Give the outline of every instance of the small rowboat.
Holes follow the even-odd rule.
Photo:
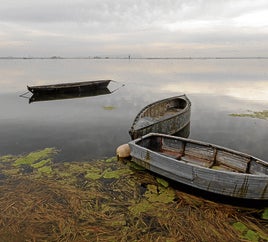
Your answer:
[[[133,161],[151,171],[178,182],[206,191],[235,198],[262,200],[268,200],[268,162],[262,160],[246,154],[226,148],[215,145],[189,139],[162,134],[156,134],[152,133],[130,142],[129,143],[131,156]]]
[[[177,96],[161,100],[148,105],[139,112],[134,121],[129,132],[132,139],[135,139],[151,132],[170,134],[174,134],[178,132],[184,128],[190,123],[191,103],[189,99],[185,95]]]
[[[34,86],[27,86],[28,90],[34,94],[42,94],[61,93],[65,93],[84,92],[90,90],[105,88],[107,87],[111,80],[97,80],[99,81],[94,81],[78,82],[70,83],[54,84],[50,85]]]
[[[107,88],[102,88],[100,89],[95,89],[81,92],[65,93],[60,93],[42,94],[34,94],[30,97],[29,102],[30,103],[44,101],[51,101],[69,99],[80,98],[96,96],[103,95],[111,94],[112,92]]]

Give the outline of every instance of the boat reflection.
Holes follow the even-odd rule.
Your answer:
[[[62,93],[44,94],[34,94],[30,97],[29,102],[30,103],[44,101],[51,101],[68,99],[81,98],[94,96],[105,95],[112,93],[108,88],[99,88],[101,89],[97,89],[80,92],[66,93]]]

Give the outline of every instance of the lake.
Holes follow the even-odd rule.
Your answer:
[[[134,118],[141,108],[152,102],[175,95],[186,94],[192,102],[192,107],[190,131],[190,138],[213,143],[248,153],[266,160],[268,156],[268,120],[248,117],[234,117],[229,114],[242,114],[257,111],[268,110],[268,59],[114,59],[13,59],[11,60],[0,60],[0,108],[1,112],[0,121],[0,156],[10,154],[14,155],[21,154],[49,147],[55,147],[61,151],[57,157],[57,161],[90,160],[114,156],[116,148],[120,145],[129,141],[130,137],[128,133]],[[24,95],[28,98],[19,96],[27,91],[27,85],[38,85],[92,80],[109,79],[114,80],[109,86],[110,94],[89,97],[29,103],[30,93]]]

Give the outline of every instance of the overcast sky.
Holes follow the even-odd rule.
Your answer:
[[[268,56],[268,0],[262,0],[121,0],[5,0],[0,0],[0,56],[23,56],[27,57],[38,56],[61,56],[65,57],[78,56],[120,56],[159,57],[239,56]]]

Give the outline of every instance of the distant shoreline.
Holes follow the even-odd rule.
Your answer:
[[[71,59],[94,59],[92,60],[101,59],[114,59],[137,60],[141,59],[142,60],[193,60],[197,59],[201,60],[216,59],[268,59],[268,57],[231,57],[233,56],[227,57],[129,57],[131,56],[125,57],[109,57],[107,56],[103,57],[99,56],[89,57],[67,57],[53,56],[51,57],[0,57],[0,60],[29,60],[34,59],[43,60],[52,60]]]

